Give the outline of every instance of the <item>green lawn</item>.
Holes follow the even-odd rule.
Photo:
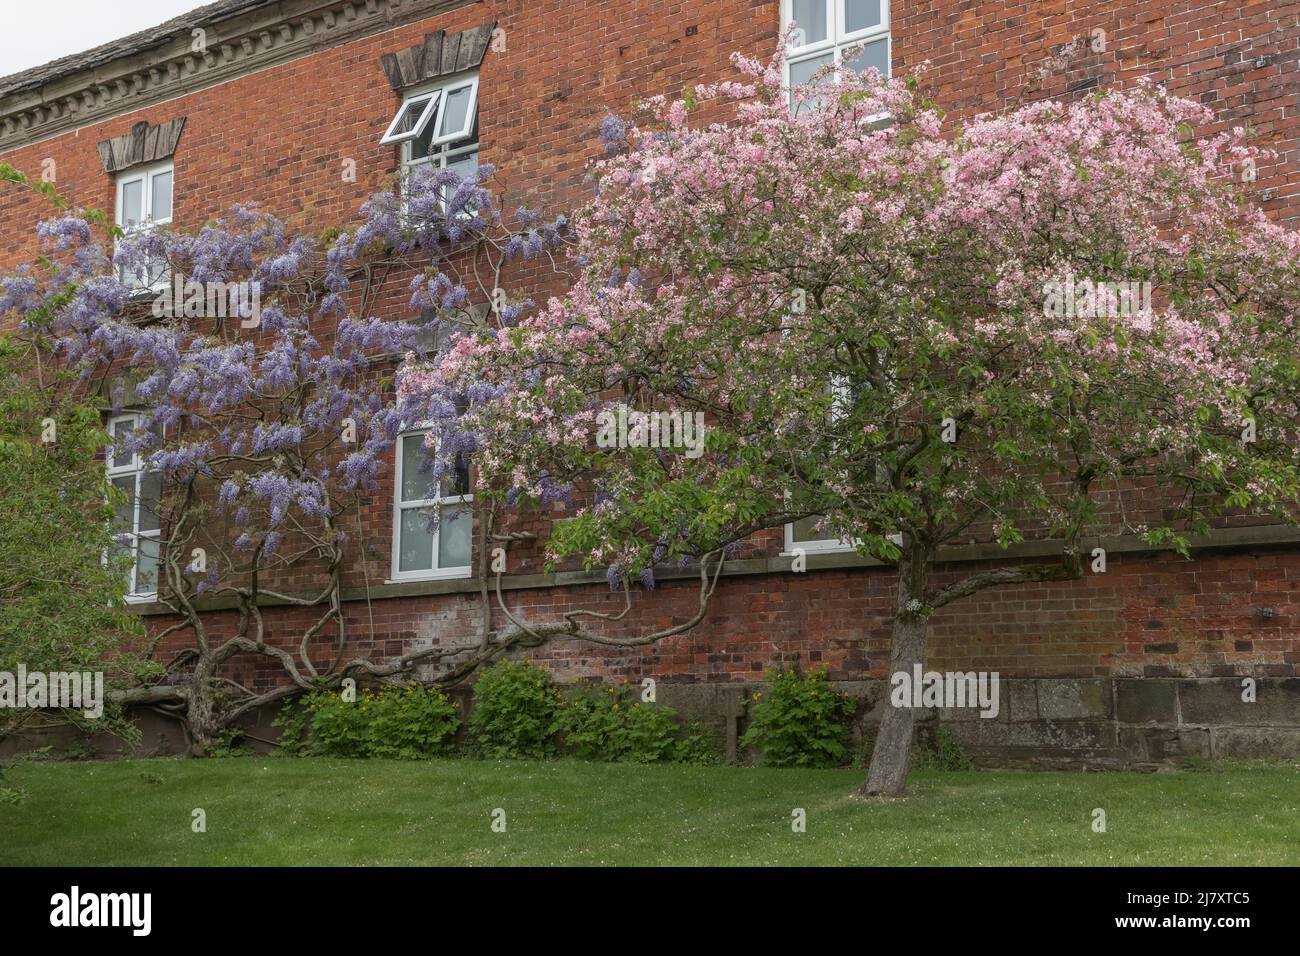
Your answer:
[[[24,764],[9,769],[7,783],[28,792],[20,805],[0,804],[0,865],[578,864],[1151,865],[1300,865],[1300,765],[1165,774],[988,772],[916,774],[909,798],[884,804],[850,797],[860,778],[859,772],[591,764],[574,761],[484,762],[468,759],[422,762],[271,758],[237,758],[202,761],[170,760]],[[205,810],[207,833],[191,832],[192,809]],[[792,833],[791,811],[806,810],[807,832]],[[1106,811],[1107,833],[1092,832],[1092,810]],[[507,831],[492,832],[491,813],[503,808]]]

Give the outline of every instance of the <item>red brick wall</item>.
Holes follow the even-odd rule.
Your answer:
[[[935,618],[927,662],[932,668],[997,671],[1006,677],[1137,677],[1296,676],[1300,657],[1300,555],[1293,549],[1256,553],[1220,552],[1197,558],[1112,556],[1106,573],[1078,581],[995,589],[944,609]],[[592,677],[698,682],[758,680],[769,666],[793,663],[828,668],[833,679],[886,678],[895,576],[887,570],[845,570],[739,576],[720,585],[706,619],[692,632],[643,648],[621,649],[557,641],[529,654],[565,680]],[[480,606],[476,595],[441,595],[350,602],[346,605],[347,655],[381,659],[420,648],[430,641],[462,643],[476,636]],[[623,599],[602,585],[506,592],[505,598],[514,616],[548,622],[575,608],[617,613]],[[653,594],[636,592],[630,626],[605,632],[627,635],[683,622],[695,612],[698,593],[695,582],[661,583]],[[304,609],[269,614],[268,640],[291,649],[314,616]],[[252,656],[236,660],[237,679],[269,688],[281,678],[276,666]],[[316,639],[311,658],[320,667],[334,659],[334,634]],[[224,637],[235,624],[235,614],[225,613],[213,632]],[[946,572],[949,578],[973,569],[965,563]],[[177,651],[186,645],[183,634],[168,641]],[[495,623],[507,623],[497,610]]]
[[[1295,108],[1300,85],[1300,1],[1252,2],[1221,0],[1008,0],[998,3],[952,0],[895,0],[893,6],[894,72],[909,72],[928,61],[936,99],[954,120],[1043,98],[1083,94],[1090,90],[1132,86],[1144,76],[1167,84],[1170,92],[1205,103],[1217,112],[1216,124],[1198,132],[1208,134],[1239,125],[1256,130],[1260,141],[1281,153],[1276,163],[1260,165],[1257,189],[1265,208],[1287,223],[1300,216],[1296,173],[1300,166],[1300,121]],[[1093,30],[1104,31],[1104,53],[1091,51]],[[1062,52],[1075,39],[1077,53]]]
[[[78,203],[112,209],[114,184],[101,168],[94,143],[124,133],[141,118],[156,124],[184,114],[188,120],[175,160],[175,222],[191,226],[251,198],[299,224],[328,225],[348,216],[396,170],[396,150],[377,143],[398,102],[377,63],[380,54],[415,44],[430,30],[458,31],[496,19],[507,47],[487,54],[480,74],[481,161],[498,166],[500,184],[512,197],[556,212],[582,200],[586,162],[599,153],[594,130],[606,111],[624,112],[635,99],[725,78],[730,51],[765,54],[778,33],[778,3],[728,0],[660,4],[634,0],[593,4],[512,1],[481,3],[309,56],[11,152],[3,159],[34,174],[47,156],[58,163],[58,188]],[[1252,125],[1281,157],[1261,167],[1257,189],[1269,210],[1286,222],[1300,214],[1295,191],[1300,2],[1243,5],[1205,2],[958,2],[954,0],[897,0],[893,5],[894,72],[930,62],[925,81],[953,121],[1046,96],[1075,95],[1152,76],[1220,111],[1220,124]],[[946,610],[936,618],[932,654],[936,665],[1000,670],[1010,675],[1294,673],[1300,627],[1300,551],[1206,555],[1192,562],[1170,557],[1112,556],[1108,572],[1075,583],[991,591]],[[565,676],[600,674],[694,680],[753,678],[772,663],[791,660],[828,666],[837,678],[884,675],[893,575],[860,569],[742,576],[723,582],[707,620],[695,632],[644,650],[617,652],[589,646],[555,645],[534,653]],[[348,655],[394,655],[422,640],[467,638],[477,623],[476,597],[451,594],[347,603]],[[352,588],[387,577],[391,533],[391,478],[364,509],[346,582]],[[512,592],[507,598],[541,620],[573,608],[617,609],[618,598],[602,586]],[[0,190],[0,268],[28,258],[38,207],[29,197]],[[638,593],[628,632],[681,622],[695,610],[694,584],[665,584],[653,595]],[[270,615],[271,639],[293,646],[307,613],[280,610]],[[382,315],[401,312],[407,277],[397,276],[377,304]],[[277,681],[276,671],[248,660],[237,662],[241,680]],[[527,548],[512,552],[514,570],[540,570]],[[315,661],[324,666],[334,657],[327,637],[318,640]],[[356,160],[358,182],[345,183],[340,171],[345,158]],[[758,551],[775,555],[780,544],[775,533],[758,541]],[[1104,30],[1105,52],[1090,49],[1094,30]]]

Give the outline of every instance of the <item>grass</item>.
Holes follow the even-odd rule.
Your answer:
[[[6,782],[28,793],[19,805],[0,804],[0,865],[485,865],[490,864],[787,865],[1295,865],[1300,864],[1300,766],[1236,767],[1212,772],[1075,774],[1022,772],[925,772],[914,775],[908,799],[866,803],[851,796],[861,777],[856,770],[775,770],[720,767],[607,765],[573,761],[495,762],[466,759],[416,762],[248,757],[200,761],[165,759],[111,762],[22,764],[9,769]],[[193,833],[190,824],[195,807],[206,812],[206,833]],[[791,812],[806,810],[806,833],[792,833]],[[1092,831],[1093,809],[1106,812],[1107,833]],[[505,810],[506,832],[492,832],[493,809]]]

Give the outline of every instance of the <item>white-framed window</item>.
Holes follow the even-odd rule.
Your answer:
[[[116,502],[116,535],[126,535],[126,541],[114,545],[116,553],[130,556],[131,564],[126,575],[126,592],[128,600],[147,600],[156,596],[159,570],[160,536],[161,473],[146,469],[141,454],[123,448],[123,439],[141,426],[141,420],[138,414],[124,414],[110,419],[107,430],[114,441],[107,454],[107,471],[110,484],[122,494],[123,500]]]
[[[809,553],[820,552],[854,551],[856,545],[852,542],[842,540],[830,530],[818,530],[816,526],[822,519],[820,515],[806,517],[784,525],[784,553],[789,553],[798,547]],[[837,375],[832,379],[829,389],[831,400],[828,416],[831,423],[844,414],[852,399],[852,387],[846,378]]]
[[[382,139],[380,144],[400,144],[402,151],[402,179],[404,183],[419,170],[433,168],[448,168],[465,177],[478,167],[478,73],[466,73],[419,88],[407,94]]]
[[[890,0],[781,0],[783,30],[793,22],[797,26],[788,54],[785,80],[788,88],[808,83],[819,70],[828,65],[861,72],[874,65],[887,78],[891,73]],[[792,108],[796,112],[815,103],[795,103],[792,97]],[[861,47],[851,58],[846,55],[846,49]]]
[[[843,541],[830,530],[818,530],[816,525],[822,520],[820,516],[811,516],[786,524],[784,528],[784,554],[790,554],[797,548],[809,553],[824,552],[848,552],[856,550],[853,542]]]
[[[169,160],[149,165],[135,167],[118,174],[116,182],[116,223],[127,235],[135,235],[172,222],[174,174],[173,163]],[[121,281],[126,285],[137,288],[156,288],[166,285],[168,279],[166,262],[150,265],[147,276],[122,270]]]
[[[433,492],[430,475],[419,467],[427,455],[424,446],[428,429],[412,429],[399,435],[396,446],[392,563],[392,581],[400,581],[463,577],[471,575],[473,515],[468,467],[459,463],[454,475],[443,479],[440,488]],[[432,508],[441,512],[436,527],[430,531],[429,520]]]

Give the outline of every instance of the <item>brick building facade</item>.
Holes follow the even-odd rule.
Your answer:
[[[380,143],[405,95],[476,76],[477,158],[494,166],[506,195],[556,213],[582,203],[600,120],[642,98],[728,78],[731,51],[767,56],[791,12],[791,0],[698,0],[670,5],[621,0],[578,5],[541,0],[222,0],[158,28],[0,81],[0,159],[33,174],[53,161],[58,189],[78,204],[117,210],[136,201],[132,177],[140,174],[140,204],[166,201],[172,223],[190,227],[252,198],[294,223],[319,226],[342,221],[398,171],[407,147]],[[1008,699],[995,726],[955,720],[970,746],[991,759],[1146,761],[1184,753],[1211,755],[1300,751],[1300,537],[1288,529],[1246,524],[1216,531],[1190,560],[1145,550],[1135,539],[1109,540],[1109,571],[1074,582],[993,590],[937,614],[928,653],[932,668],[1000,671]],[[1249,125],[1279,156],[1258,169],[1257,198],[1277,221],[1294,225],[1300,216],[1300,0],[1293,2],[972,2],[968,0],[795,0],[810,36],[791,66],[816,65],[851,39],[899,75],[927,64],[922,82],[953,121],[1047,97],[1070,97],[1151,77],[1215,109],[1220,126]],[[775,664],[798,660],[861,688],[872,711],[886,673],[894,573],[844,550],[814,551],[806,574],[791,574],[780,534],[757,538],[731,565],[704,622],[690,633],[633,651],[555,642],[533,653],[562,679],[655,677],[680,708],[735,716],[742,687]],[[382,657],[473,633],[479,614],[479,584],[469,573],[401,573],[397,567],[392,473],[364,510],[344,582],[349,653]],[[506,593],[517,607],[543,620],[575,607],[615,611],[622,602],[600,578],[575,571],[544,575],[536,549],[513,552]],[[0,191],[0,268],[30,258],[38,208],[30,197]],[[627,628],[642,630],[689,618],[697,588],[689,576],[637,597]],[[954,576],[985,563],[1046,553],[1032,542],[1009,553],[977,541],[949,552]],[[281,679],[264,661],[238,658],[233,676],[256,687]],[[272,641],[299,634],[307,612],[284,608],[270,619]],[[1242,676],[1258,679],[1267,705],[1245,713],[1236,706]],[[405,277],[396,277],[376,305],[396,316],[405,309]],[[145,600],[138,607],[158,626],[167,618]],[[440,61],[418,54],[435,34]],[[540,278],[534,296],[557,290]]]

